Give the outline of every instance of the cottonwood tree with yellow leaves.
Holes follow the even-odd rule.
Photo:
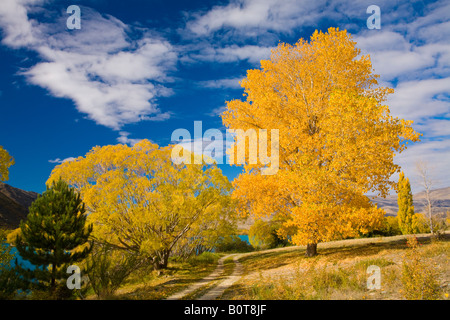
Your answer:
[[[169,256],[176,245],[195,238],[198,246],[198,239],[207,225],[221,226],[233,224],[232,200],[230,194],[232,185],[215,164],[186,165],[173,163],[171,157],[171,147],[159,147],[145,139],[131,147],[120,144],[94,148],[85,156],[62,164],[54,168],[47,183],[60,178],[80,192],[89,215],[88,219],[94,226],[92,235],[97,241],[110,244],[116,248],[138,253],[150,260],[157,270],[166,268]],[[224,227],[225,233],[230,230]],[[216,234],[221,231],[216,229]]]
[[[248,162],[250,146],[242,139],[235,144],[236,149],[242,142],[246,150],[247,160],[244,165],[244,172],[235,179],[233,197],[239,199],[239,212],[244,215],[262,216],[275,215],[284,221],[279,233],[289,237],[294,244],[307,246],[306,256],[316,255],[319,242],[358,236],[380,226],[384,211],[374,206],[365,194],[370,192],[384,197],[395,184],[390,177],[401,169],[393,160],[394,156],[404,150],[408,141],[418,141],[420,135],[412,129],[412,122],[390,116],[389,106],[383,104],[393,89],[378,86],[377,75],[373,74],[370,56],[360,56],[360,51],[349,33],[331,27],[326,33],[315,31],[309,42],[301,39],[294,45],[281,43],[272,52],[270,60],[262,60],[260,69],[249,70],[241,85],[245,90],[246,101],[238,100],[227,101],[227,109],[222,115],[224,125],[230,129],[258,129],[279,129],[279,171],[274,175],[262,175],[261,170],[265,166],[262,161],[255,164]]]

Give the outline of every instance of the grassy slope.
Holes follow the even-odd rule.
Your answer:
[[[281,250],[273,250],[250,254],[240,259],[246,270],[241,280],[225,292],[221,299],[247,299],[251,300],[264,299],[331,299],[335,300],[346,299],[402,299],[406,297],[405,287],[402,281],[402,266],[404,261],[409,261],[412,249],[406,245],[405,235],[396,237],[349,240],[332,242],[319,246],[317,258],[304,258],[304,248],[300,247],[285,248]],[[418,236],[420,246],[413,252],[420,260],[424,268],[435,273],[436,284],[439,288],[435,287],[437,299],[447,299],[449,290],[450,270],[448,255],[450,247],[450,238],[448,233],[445,240],[432,242],[425,236]],[[378,265],[381,269],[381,290],[367,290],[367,269],[368,265]]]
[[[319,244],[317,258],[304,258],[304,247],[289,247],[246,253],[240,260],[244,267],[244,276],[224,293],[221,299],[247,299],[251,300],[266,299],[405,299],[401,279],[401,271],[404,255],[412,250],[406,246],[406,236],[345,240]],[[122,288],[114,295],[113,299],[163,299],[174,293],[182,290],[211,273],[215,268],[220,255],[216,254],[214,260],[202,261],[191,263],[171,261],[168,268],[160,277],[151,271],[142,271],[132,276]],[[418,249],[422,260],[438,271],[439,290],[439,298],[445,299],[449,291],[447,286],[450,278],[450,269],[448,261],[448,254],[450,247],[450,233],[444,241],[432,242],[425,236],[418,236],[421,245]],[[382,283],[381,290],[369,291],[366,287],[367,276],[366,271],[368,266],[373,264],[381,267]],[[232,273],[234,263],[229,259],[225,264],[225,272],[219,280]],[[195,299],[212,286],[206,286],[186,298]]]

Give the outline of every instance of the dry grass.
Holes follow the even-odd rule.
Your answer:
[[[143,269],[131,275],[123,285],[108,299],[121,300],[159,300],[164,299],[173,294],[184,289],[208,275],[216,268],[218,258],[222,255],[214,254],[214,258],[187,262],[177,261],[173,260],[169,262],[168,268],[160,274],[154,271]],[[92,299],[96,299],[96,295],[92,294],[87,298]]]
[[[222,299],[246,299],[251,300],[266,299],[270,300],[315,299],[327,300],[372,299],[394,300],[399,299],[447,299],[449,290],[448,286],[450,270],[448,260],[448,254],[450,247],[449,239],[442,241],[431,241],[425,237],[420,238],[421,245],[414,249],[407,246],[405,236],[397,239],[372,239],[372,241],[353,242],[353,245],[342,246],[345,242],[326,245],[320,248],[318,256],[311,258],[304,258],[304,249],[297,247],[285,250],[256,253],[248,255],[240,260],[243,264],[245,269],[245,276],[223,294]],[[367,267],[371,265],[378,265],[381,269],[381,290],[367,290]],[[412,254],[414,255],[413,264],[409,269],[409,273],[405,271],[405,266],[411,264]]]
[[[407,246],[406,237],[359,239],[319,244],[317,257],[311,258],[304,258],[305,249],[301,247],[288,247],[243,254],[239,260],[245,269],[241,279],[224,292],[221,299],[253,300],[264,299],[274,300],[309,299],[331,299],[336,300],[359,299],[378,299],[389,300],[413,298],[428,298],[447,299],[449,291],[450,268],[448,261],[448,254],[450,247],[450,238],[448,233],[445,241],[430,241],[426,236],[418,237],[421,245],[417,247],[412,256],[412,249]],[[144,270],[131,276],[111,299],[163,299],[184,289],[208,275],[216,268],[218,255],[214,258],[189,263],[172,261],[162,275],[158,275],[154,272]],[[381,290],[367,290],[367,268],[370,264],[381,267]],[[196,291],[186,298],[195,299],[219,281],[233,272],[234,264],[230,258],[225,261],[223,275],[214,282]],[[420,261],[421,264],[412,264],[409,276],[403,267],[411,261]],[[424,295],[414,289],[425,283],[432,285],[421,286],[430,292]],[[423,275],[433,275],[429,279]]]

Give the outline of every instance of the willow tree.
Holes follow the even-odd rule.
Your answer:
[[[405,150],[407,141],[417,141],[420,135],[411,128],[412,122],[391,116],[389,108],[384,102],[393,89],[378,86],[377,75],[373,74],[370,56],[361,54],[352,38],[346,31],[330,28],[327,33],[315,31],[309,42],[301,39],[294,45],[281,43],[272,52],[270,59],[261,61],[261,69],[249,70],[241,85],[245,90],[246,101],[238,100],[227,101],[227,110],[221,115],[226,128],[244,130],[279,129],[279,171],[273,175],[262,175],[261,170],[266,166],[262,160],[254,163],[248,159],[252,146],[243,139],[237,141],[235,148],[246,148],[247,160],[244,165],[244,171],[234,182],[235,190],[233,194],[240,202],[240,213],[257,216],[277,215],[284,220],[282,231],[285,236],[289,233],[293,244],[307,245],[307,256],[316,255],[317,243],[324,241],[361,235],[380,225],[384,212],[372,204],[365,194],[370,192],[384,197],[395,183],[389,179],[392,174],[399,171],[399,166],[393,162],[394,155]],[[269,136],[267,146],[272,143]]]
[[[171,154],[172,147],[161,147],[144,140],[131,147],[120,144],[94,148],[84,157],[80,157],[72,161],[63,163],[53,169],[49,182],[61,177],[66,182],[80,191],[89,213],[89,219],[94,225],[93,237],[98,241],[108,243],[116,248],[138,253],[151,261],[156,269],[166,268],[169,256],[177,243],[198,237],[203,224],[216,219],[228,219],[229,224],[233,222],[230,196],[231,184],[215,164],[208,165],[204,163],[193,165],[177,164],[172,161]]]

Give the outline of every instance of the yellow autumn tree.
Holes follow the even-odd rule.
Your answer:
[[[395,184],[390,178],[392,174],[399,171],[399,166],[393,162],[394,155],[403,151],[409,141],[417,141],[420,135],[411,128],[412,122],[392,117],[388,106],[383,103],[393,89],[378,86],[377,75],[373,74],[369,55],[363,57],[349,33],[331,27],[327,33],[315,31],[309,42],[301,39],[294,45],[281,43],[272,52],[270,59],[261,61],[261,69],[249,70],[241,85],[245,90],[246,101],[238,100],[227,101],[227,110],[221,115],[226,128],[257,131],[278,129],[279,143],[279,171],[273,175],[264,175],[260,172],[268,165],[261,161],[249,161],[250,149],[256,147],[242,139],[237,139],[234,148],[244,148],[246,159],[243,173],[233,182],[235,189],[233,196],[240,201],[239,212],[244,215],[277,215],[284,220],[283,234],[291,239],[294,244],[307,245],[306,255],[311,256],[316,254],[317,243],[342,238],[357,236],[368,232],[382,223],[384,212],[372,204],[365,194],[371,192],[384,197]],[[271,135],[267,144],[271,145]]]
[[[7,151],[1,145],[0,148],[0,182],[3,181],[7,181],[9,178],[9,167],[15,164],[14,159]]]
[[[88,221],[94,223],[93,237],[99,241],[111,244],[117,248],[139,253],[150,260],[156,269],[166,268],[169,256],[177,244],[201,237],[201,231],[208,225],[216,225],[218,219],[221,226],[234,224],[231,195],[231,184],[216,165],[199,164],[195,165],[176,164],[172,162],[170,146],[161,148],[147,140],[143,140],[132,147],[120,144],[94,148],[85,156],[61,164],[54,168],[47,183],[61,178],[81,193],[88,215]]]

